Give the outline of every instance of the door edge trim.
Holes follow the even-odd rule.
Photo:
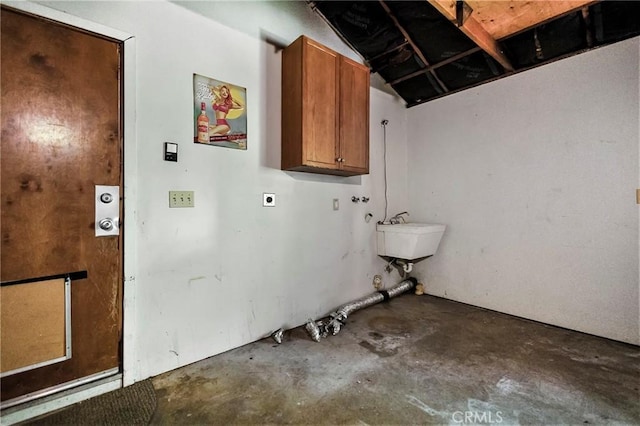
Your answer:
[[[12,0],[2,1],[3,5],[32,15],[41,17],[76,27],[93,33],[112,38],[115,40],[123,41],[133,36],[127,33],[90,20],[79,17],[53,8],[28,1]]]
[[[121,375],[118,367],[67,382],[44,389],[1,402],[0,405],[0,410],[4,411],[9,408],[36,400],[45,398],[53,395],[56,399],[66,397],[66,395],[54,395],[65,391],[72,390],[72,393],[83,391],[79,387],[83,385],[92,384],[90,387],[99,386],[99,383],[95,384],[92,383],[109,377],[111,382],[114,378],[110,376],[117,376],[116,380],[121,381]],[[6,415],[3,411],[2,415],[3,421]],[[48,401],[42,401],[43,404]],[[26,410],[31,407],[25,407]]]

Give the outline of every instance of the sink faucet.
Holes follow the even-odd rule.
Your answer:
[[[403,215],[409,216],[409,213],[405,211],[397,214],[390,219],[390,223],[393,224],[406,223],[406,221]]]

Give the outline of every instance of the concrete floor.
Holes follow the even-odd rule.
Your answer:
[[[152,424],[468,424],[640,424],[640,348],[625,344],[525,320],[433,297],[408,294],[352,314],[339,334],[314,343],[302,327],[287,332],[281,346],[268,338],[159,376],[153,380],[158,396],[158,405]]]

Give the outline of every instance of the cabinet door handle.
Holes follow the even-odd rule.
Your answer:
[[[341,157],[338,157],[336,160],[336,161],[341,163],[345,161],[345,159]]]

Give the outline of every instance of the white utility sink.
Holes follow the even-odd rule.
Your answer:
[[[422,258],[435,254],[438,247],[446,226],[441,224],[413,223],[402,223],[398,224],[377,224],[377,247],[378,255],[400,259],[411,260]]]

